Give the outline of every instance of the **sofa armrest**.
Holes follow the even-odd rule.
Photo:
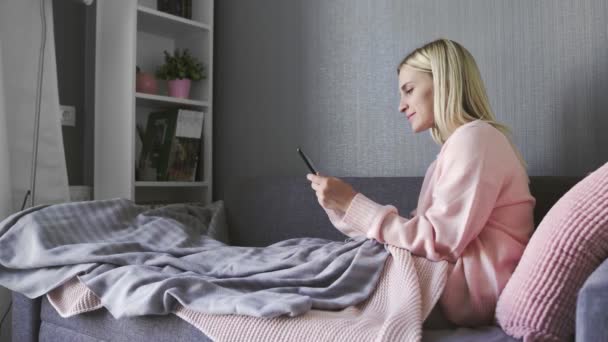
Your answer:
[[[27,342],[33,342],[38,341],[39,330],[40,326],[40,314],[41,302],[40,298],[34,299],[30,299],[23,295],[13,291],[12,298],[13,302],[12,311],[12,341]]]
[[[578,294],[576,313],[576,341],[608,341],[608,327],[605,322],[608,322],[608,258],[593,272],[585,282]]]

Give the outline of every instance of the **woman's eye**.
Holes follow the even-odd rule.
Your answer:
[[[413,90],[413,88],[410,88],[412,89],[406,90],[406,94],[410,94]]]

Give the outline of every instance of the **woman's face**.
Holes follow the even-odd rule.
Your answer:
[[[415,133],[421,132],[431,128],[434,124],[433,97],[433,83],[432,76],[428,73],[422,72],[414,69],[404,64],[400,69],[399,76],[399,88],[400,96],[399,111],[405,114]]]

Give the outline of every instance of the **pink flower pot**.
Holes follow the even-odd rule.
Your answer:
[[[180,98],[188,99],[190,90],[191,83],[191,79],[178,79],[174,80],[168,80],[168,90],[169,96],[173,97]]]
[[[154,75],[145,72],[141,72],[136,74],[136,91],[138,92],[152,94],[158,94],[158,86]]]

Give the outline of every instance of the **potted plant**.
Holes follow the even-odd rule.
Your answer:
[[[168,88],[169,96],[181,98],[188,98],[191,84],[191,81],[196,81],[206,78],[205,70],[202,64],[195,58],[191,55],[187,48],[182,51],[176,49],[173,54],[171,54],[165,50],[165,63],[157,69],[156,76],[160,79],[168,81]]]

